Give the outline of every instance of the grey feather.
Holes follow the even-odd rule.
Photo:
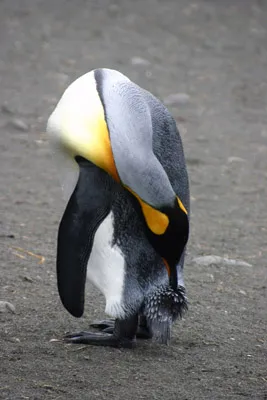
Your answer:
[[[156,208],[160,208],[167,205],[172,206],[175,199],[175,193],[170,182],[167,174],[153,151],[153,131],[151,111],[142,89],[120,73],[116,71],[103,69],[102,88],[102,95],[114,159],[118,173],[122,182],[140,196],[142,200]]]

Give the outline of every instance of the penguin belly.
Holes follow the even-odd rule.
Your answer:
[[[87,267],[87,279],[93,283],[101,292],[105,296],[106,302],[105,312],[112,317],[117,318],[124,318],[125,314],[123,297],[125,274],[125,259],[123,254],[119,247],[115,244],[113,244],[114,228],[114,216],[112,210],[99,226],[95,234],[92,248]]]

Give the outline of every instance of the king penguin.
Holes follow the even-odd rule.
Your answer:
[[[90,324],[99,331],[74,333],[64,336],[65,342],[131,348],[135,346],[137,338],[154,338],[161,343],[169,343],[171,324],[188,309],[183,276],[185,251],[189,235],[189,184],[182,142],[174,119],[164,105],[149,92],[143,89],[117,70],[103,68],[94,70],[78,78],[65,91],[48,120],[47,128],[55,153],[66,172],[66,179],[63,183],[67,202],[58,230],[57,253],[57,282],[60,299],[69,313],[76,317],[83,316],[86,280],[91,281],[105,297],[106,303],[105,313],[111,318]]]

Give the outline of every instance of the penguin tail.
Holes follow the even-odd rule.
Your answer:
[[[179,285],[176,290],[169,286],[161,286],[147,296],[145,300],[143,312],[146,317],[149,328],[152,330],[153,336],[159,343],[168,344],[170,337],[171,326],[176,319],[181,318],[188,308],[187,301],[185,294],[185,288]]]

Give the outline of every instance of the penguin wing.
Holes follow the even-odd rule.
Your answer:
[[[97,85],[97,90],[104,108],[106,122],[108,127],[112,151],[117,172],[122,184],[132,193],[137,197],[140,203],[147,223],[150,229],[156,234],[160,234],[164,233],[168,225],[168,217],[160,211],[165,206],[173,207],[177,198],[167,174],[159,160],[155,155],[153,151],[153,130],[151,112],[142,89],[119,72],[105,69],[95,70],[95,78]]]
[[[66,309],[75,317],[79,317],[83,314],[84,306],[84,297],[87,267],[93,245],[95,233],[100,224],[108,214],[110,210],[110,199],[109,176],[102,170],[90,162],[80,157],[76,157],[79,167],[79,178],[76,186],[70,198],[60,223],[58,234],[57,253],[57,279],[59,294],[62,302]]]

